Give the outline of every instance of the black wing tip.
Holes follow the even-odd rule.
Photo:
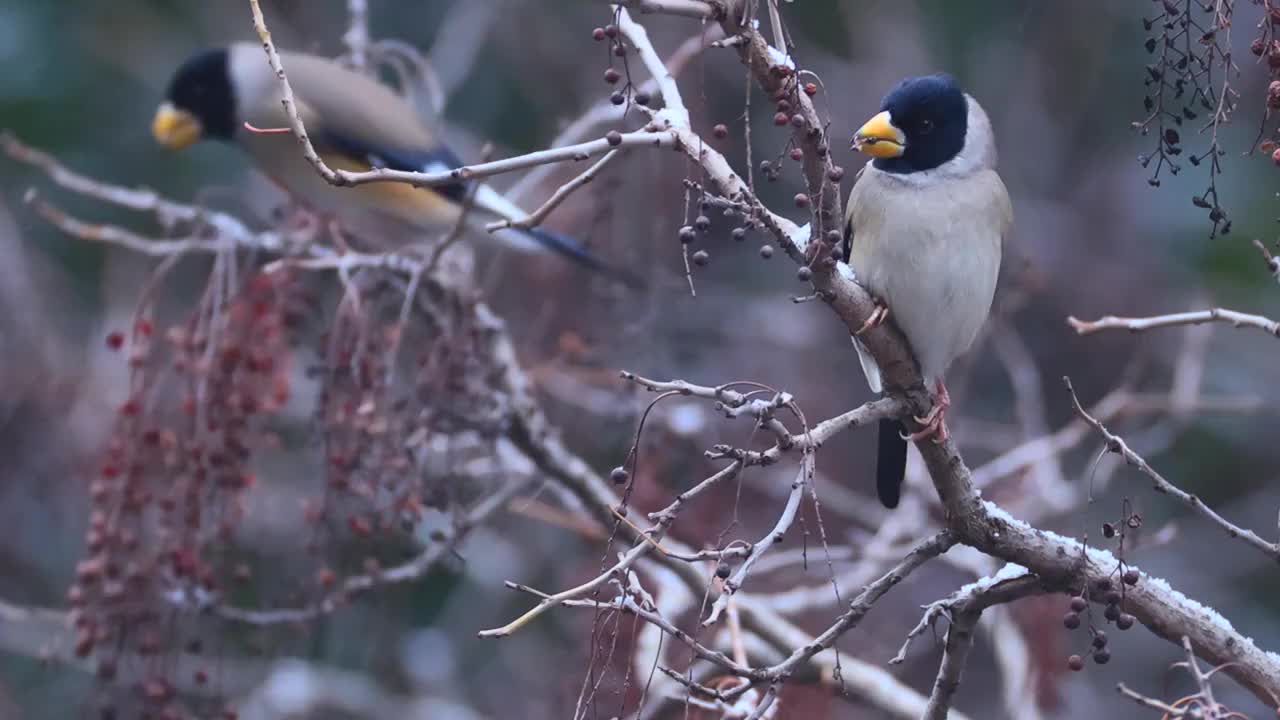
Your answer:
[[[903,427],[898,420],[881,419],[878,428],[878,442],[876,462],[876,483],[879,499],[886,508],[892,509],[897,507],[901,498],[901,491],[905,476],[907,453],[907,441],[902,437]]]
[[[616,267],[606,263],[594,255],[578,241],[570,236],[540,228],[521,230],[537,242],[571,260],[581,266],[611,278],[634,290],[643,290],[646,286],[644,280],[627,270]]]

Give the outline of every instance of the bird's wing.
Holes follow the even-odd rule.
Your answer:
[[[856,175],[855,182],[847,203],[844,228],[842,253],[845,261],[849,262],[856,229],[853,222],[855,215],[855,205],[860,200],[859,184],[866,170],[866,165]],[[854,345],[862,368],[871,390],[877,393],[882,392],[882,382],[879,368],[875,360],[865,346],[857,337],[851,336]],[[858,273],[858,268],[853,268],[856,277]]]
[[[874,358],[862,342],[857,337],[850,335],[854,345],[863,371],[865,375],[871,390],[876,393],[881,393],[883,389],[879,367]]]
[[[319,143],[347,157],[360,160],[370,167],[413,172],[441,172],[456,169],[464,164],[448,147],[440,146],[428,149],[412,148],[395,148],[371,142],[366,138],[341,132],[326,125],[319,137]],[[467,197],[470,183],[460,180],[441,185],[433,185],[430,189],[458,203],[462,203]],[[477,192],[476,203],[480,205],[479,196]],[[504,214],[495,210],[493,214]]]
[[[415,172],[440,172],[461,167],[463,162],[428,131],[413,106],[382,83],[323,58],[299,53],[281,53],[282,62],[288,74],[298,106],[317,152],[331,167],[358,171],[376,167]],[[342,191],[356,194],[369,204],[410,223],[426,227],[448,227],[455,223],[465,204],[470,204],[469,218],[476,226],[493,219],[518,220],[528,213],[483,182],[459,181],[423,189],[395,183],[379,183]],[[500,230],[491,234],[500,241],[522,251],[552,250],[585,267],[611,275],[631,285],[640,283],[629,273],[606,265],[571,237],[538,228]],[[255,117],[249,118],[272,127],[285,125],[274,76],[256,77],[253,85],[259,92],[250,100]],[[239,46],[234,52],[261,55],[260,47]],[[246,66],[270,75],[270,69],[258,60]]]

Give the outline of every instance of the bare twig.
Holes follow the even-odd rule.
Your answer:
[[[494,512],[502,507],[532,481],[529,477],[516,476],[503,487],[487,496],[468,511],[460,521],[453,523],[449,531],[408,561],[373,573],[350,576],[343,581],[337,589],[305,607],[267,610],[249,609],[218,603],[213,606],[213,612],[222,618],[254,625],[263,625],[304,622],[331,612],[350,603],[351,599],[357,595],[384,586],[420,580],[445,557],[453,553],[470,530],[482,523]]]
[[[524,218],[516,220],[502,220],[489,223],[485,228],[490,232],[505,228],[517,228],[530,229],[542,223],[548,215],[575,191],[593,181],[596,176],[619,154],[616,150],[605,154],[601,159],[577,176],[557,189],[549,199],[536,210]]]
[[[1074,317],[1068,317],[1067,322],[1081,336],[1105,330],[1120,329],[1136,332],[1157,328],[1214,322],[1225,322],[1237,327],[1249,327],[1258,329],[1280,338],[1280,324],[1263,316],[1248,314],[1220,308],[1214,308],[1209,310],[1188,312],[1142,318],[1132,318],[1112,316],[1106,316],[1094,321],[1082,321]]]
[[[950,625],[946,636],[943,657],[927,708],[923,716],[923,720],[946,720],[954,696],[959,687],[962,673],[973,645],[973,634],[981,613],[975,610],[961,609],[952,612]]]
[[[716,16],[716,7],[706,0],[624,0],[616,4],[638,11],[643,14],[654,13],[688,17],[698,19],[710,19]]]
[[[722,594],[717,598],[703,623],[705,627],[715,623],[736,591],[742,586],[755,563],[764,555],[770,547],[781,542],[794,521],[807,483],[811,482],[814,460],[811,452],[806,452],[802,460],[800,469],[791,487],[787,502],[775,525],[766,535],[753,545],[751,551],[730,577],[725,580]]]
[[[1236,526],[1203,503],[1198,496],[1187,493],[1168,481],[1127,445],[1123,439],[1107,430],[1105,426],[1086,411],[1080,403],[1069,378],[1063,379],[1077,414],[1105,438],[1108,450],[1122,456],[1128,464],[1132,465],[1154,482],[1154,489],[1158,492],[1174,497],[1221,528],[1232,538],[1237,538],[1258,549],[1276,561],[1280,563],[1280,544],[1269,543],[1252,531]]]
[[[1262,256],[1267,266],[1268,270],[1277,281],[1280,281],[1280,258],[1277,258],[1260,240],[1254,239],[1252,243]]]
[[[1124,682],[1117,684],[1117,691],[1123,695],[1135,701],[1142,706],[1161,711],[1165,717],[1161,720],[1166,720],[1170,718],[1181,718],[1185,716],[1185,710],[1173,707],[1168,704],[1154,698],[1149,697],[1129,688]]]
[[[810,643],[792,653],[789,658],[765,670],[772,678],[782,679],[787,677],[800,665],[819,653],[834,646],[835,642],[845,633],[855,627],[880,598],[919,566],[945,552],[955,543],[955,537],[948,531],[944,530],[920,543],[901,561],[887,573],[869,585],[851,601],[848,610]]]
[[[439,172],[417,172],[378,168],[362,171],[336,170],[328,166],[315,150],[298,111],[296,100],[284,67],[267,28],[258,0],[249,0],[254,19],[254,26],[264,47],[268,60],[280,83],[283,105],[292,132],[299,143],[304,157],[326,181],[335,186],[348,187],[371,183],[392,182],[407,184],[416,187],[430,187],[470,180],[526,169],[544,164],[583,160],[621,148],[643,146],[674,148],[679,140],[675,134],[662,132],[633,132],[621,134],[620,142],[602,138],[597,140]]]

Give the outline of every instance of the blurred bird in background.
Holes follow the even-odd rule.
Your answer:
[[[281,101],[280,85],[260,46],[243,43],[196,53],[176,69],[151,129],[158,144],[178,150],[205,138],[234,143],[245,150],[260,170],[302,203],[319,211],[332,212],[352,227],[376,227],[376,221],[390,219],[424,232],[444,232],[456,226],[466,207],[465,223],[478,230],[492,220],[517,220],[527,216],[523,210],[487,184],[463,181],[424,189],[390,181],[340,189],[327,182],[303,156],[296,141],[288,134],[260,131],[290,126]],[[388,87],[330,60],[305,54],[281,52],[281,58],[295,95],[296,105],[318,155],[332,168],[359,172],[376,167],[408,171],[437,172],[462,166],[461,160],[432,136],[411,105]],[[541,229],[505,228],[489,233],[508,247],[527,252],[551,250],[587,268],[633,285],[635,276],[604,263],[571,237]]]
[[[880,111],[857,131],[852,146],[874,158],[859,174],[848,201],[843,254],[861,282],[876,297],[878,306],[863,330],[892,318],[910,343],[927,386],[933,386],[934,404],[928,416],[915,419],[926,427],[908,438],[897,420],[880,422],[876,474],[878,497],[887,508],[898,505],[906,466],[907,439],[946,438],[945,413],[951,401],[942,376],[952,361],[971,346],[990,311],[1001,261],[1003,243],[1012,225],[1012,211],[1007,189],[996,172],[996,152],[991,124],[979,103],[963,92],[953,78],[942,74],[903,79],[883,100]],[[854,342],[872,391],[882,392],[879,368],[855,335]]]

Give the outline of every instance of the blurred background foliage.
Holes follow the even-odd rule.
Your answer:
[[[801,64],[819,74],[847,190],[858,162],[842,142],[877,108],[880,96],[902,75],[952,71],[991,114],[1017,216],[996,321],[1017,330],[1035,361],[1052,428],[1071,417],[1058,378],[1070,373],[1087,403],[1102,396],[1138,365],[1136,387],[1157,392],[1169,384],[1183,331],[1076,338],[1064,316],[1142,315],[1221,305],[1275,316],[1279,296],[1248,240],[1275,238],[1277,170],[1263,155],[1244,156],[1257,132],[1267,78],[1248,53],[1256,8],[1238,0],[1235,33],[1240,108],[1224,136],[1226,171],[1218,186],[1234,224],[1231,234],[1210,240],[1208,220],[1189,201],[1207,183],[1203,169],[1190,168],[1153,189],[1137,159],[1155,144],[1129,128],[1142,114],[1146,1],[801,2],[785,5]],[[521,343],[521,354],[546,383],[587,366],[709,383],[750,378],[792,391],[811,418],[827,417],[869,397],[843,330],[819,304],[793,304],[788,297],[806,292],[786,259],[760,260],[756,241],[734,246],[720,221],[706,242],[713,263],[695,274],[697,298],[685,288],[676,230],[685,220],[681,180],[690,171],[678,157],[636,151],[560,210],[550,223],[585,237],[605,255],[655,269],[655,290],[643,300],[620,298],[550,260],[500,259],[488,291]],[[30,169],[0,158],[0,303],[0,523],[0,593],[9,601],[57,607],[82,547],[85,468],[91,468],[126,380],[120,359],[102,350],[104,332],[125,323],[149,262],[61,236],[22,205],[24,191],[49,184]],[[175,64],[199,47],[252,38],[247,4],[236,0],[0,0],[0,125],[87,174],[229,209],[245,207],[246,162],[229,148],[210,143],[171,155],[150,141],[149,120]],[[252,655],[298,655],[369,673],[394,691],[431,693],[497,716],[513,696],[527,700],[520,717],[565,717],[577,692],[587,626],[582,616],[558,613],[498,645],[474,641],[474,630],[498,624],[526,603],[501,591],[503,578],[555,588],[593,568],[595,545],[528,519],[510,515],[475,535],[458,561],[417,586],[389,590],[288,637],[228,636]],[[431,58],[441,71],[462,73],[443,120],[466,160],[490,142],[498,155],[537,149],[608,91],[599,78],[610,59],[589,31],[609,19],[603,4],[583,0],[370,0],[373,38],[396,38],[426,51],[450,40],[438,31],[468,1],[492,11],[475,13],[476,61],[449,69],[454,54]],[[1150,462],[1237,522],[1273,537],[1279,496],[1273,409],[1280,378],[1273,339],[1224,327],[1213,331],[1203,380],[1206,391],[1259,397],[1261,414],[1193,417],[1151,443]],[[1156,495],[1132,471],[1123,469],[1094,504],[1048,524],[1076,535],[1117,516],[1120,496],[1133,496],[1151,528],[1179,520],[1177,539],[1136,552],[1135,562],[1226,614],[1264,646],[1280,646],[1280,583],[1273,569]],[[1109,664],[1055,684],[1059,717],[1114,716],[1116,679],[1157,688],[1176,649],[1135,631]],[[73,671],[47,669],[29,658],[0,654],[0,709],[10,717],[82,717],[89,680]],[[729,52],[711,50],[679,78],[699,129],[731,125],[723,149],[741,166],[744,73]],[[997,443],[964,428],[1008,423],[1014,393],[985,340],[955,372],[965,377],[958,424],[972,465],[992,456]],[[340,0],[264,1],[279,44],[327,55],[341,54],[346,15]],[[683,486],[706,468],[699,450],[740,427],[673,422],[645,452],[661,454],[649,497]],[[634,426],[633,401],[608,417],[593,416],[548,392],[569,443],[603,469],[618,462]],[[847,646],[886,659],[915,619],[912,606],[947,593],[964,578],[928,573]],[[860,431],[822,451],[827,480],[868,497],[871,436]],[[772,127],[770,103],[756,95],[751,108],[755,160],[782,155],[785,136]],[[1046,677],[1058,672],[1070,642],[1052,605],[1031,627],[1044,627]],[[149,220],[51,192],[59,204],[82,217],[156,232]],[[643,18],[664,53],[697,29],[687,19]],[[763,199],[792,217],[798,177],[793,163]],[[1000,717],[994,698],[966,685],[958,705],[975,717]],[[936,658],[920,651],[903,676],[927,692]],[[1094,442],[1065,465],[1074,479],[1087,483]],[[836,702],[832,716],[875,719],[876,712]],[[585,357],[563,351],[569,336],[586,339]],[[747,479],[766,498],[770,474]],[[554,188],[548,183],[523,201],[531,207]],[[705,522],[719,529],[729,520],[711,508]],[[975,684],[996,681],[974,665]],[[1191,148],[1201,141],[1189,127],[1183,139]],[[468,717],[456,707],[438,717]]]

